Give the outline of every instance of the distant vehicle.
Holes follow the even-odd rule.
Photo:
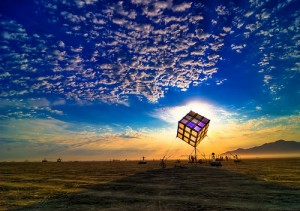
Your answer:
[[[222,164],[220,160],[215,158],[215,154],[213,151],[212,156],[212,161],[210,163],[211,166],[222,166]]]
[[[222,166],[222,163],[219,161],[213,161],[209,163],[211,164],[209,165],[214,166]]]
[[[48,162],[46,158],[45,157],[42,161],[42,163],[44,163]]]

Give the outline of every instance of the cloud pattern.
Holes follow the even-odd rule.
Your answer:
[[[78,103],[101,102],[119,104],[128,104],[129,97],[133,95],[151,102],[156,102],[163,97],[170,87],[180,88],[183,92],[192,86],[198,86],[213,78],[221,70],[218,64],[229,59],[229,54],[239,54],[249,51],[257,52],[259,60],[250,60],[262,76],[262,82],[273,95],[285,87],[285,80],[277,81],[284,73],[287,78],[296,77],[299,73],[299,10],[289,14],[282,14],[288,8],[293,7],[296,1],[290,0],[273,5],[271,1],[251,1],[242,6],[236,1],[223,2],[218,5],[208,6],[200,1],[153,1],[147,0],[113,1],[82,0],[68,1],[53,0],[51,1],[36,1],[28,7],[34,11],[28,22],[21,19],[12,19],[5,13],[1,14],[1,35],[0,80],[1,84],[0,95],[3,102],[8,104],[17,103],[32,110],[45,109],[61,115],[60,111],[51,109],[49,100],[44,99],[44,105],[33,106],[48,96],[56,95],[58,99],[68,99],[77,101]],[[276,67],[278,62],[284,63],[286,68],[280,74]],[[215,79],[216,85],[221,85],[226,79]]]

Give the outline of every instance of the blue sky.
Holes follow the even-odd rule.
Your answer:
[[[185,143],[176,138],[177,122],[191,109],[211,120],[208,136],[199,146],[200,151],[208,154],[213,151],[219,153],[241,147],[245,148],[280,139],[300,141],[299,107],[300,103],[299,58],[299,25],[300,9],[296,0],[280,1],[180,1],[172,0],[162,1],[142,0],[120,1],[82,0],[22,1],[0,1],[0,79],[1,83],[0,94],[0,160],[39,160],[44,157],[51,159],[59,157],[68,160],[138,159],[144,155],[149,158],[162,158],[166,151],[171,151],[179,157],[187,156],[192,149]]]

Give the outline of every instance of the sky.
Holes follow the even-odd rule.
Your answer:
[[[39,161],[44,158],[55,161],[59,156],[64,160],[88,160],[139,159],[144,155],[146,159],[175,158],[185,158],[193,151],[192,147],[176,137],[178,121],[191,110],[196,112],[210,120],[207,136],[198,146],[200,154],[221,153],[239,148],[247,148],[282,139],[300,141],[300,32],[300,8],[296,0],[252,0],[248,1],[232,0],[221,1],[211,0],[168,0],[164,1],[144,0],[111,1],[97,0],[32,0],[0,1],[0,161]]]

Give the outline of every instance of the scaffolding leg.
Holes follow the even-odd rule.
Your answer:
[[[194,147],[194,153],[195,163],[197,163],[197,158],[196,151],[196,147]]]

